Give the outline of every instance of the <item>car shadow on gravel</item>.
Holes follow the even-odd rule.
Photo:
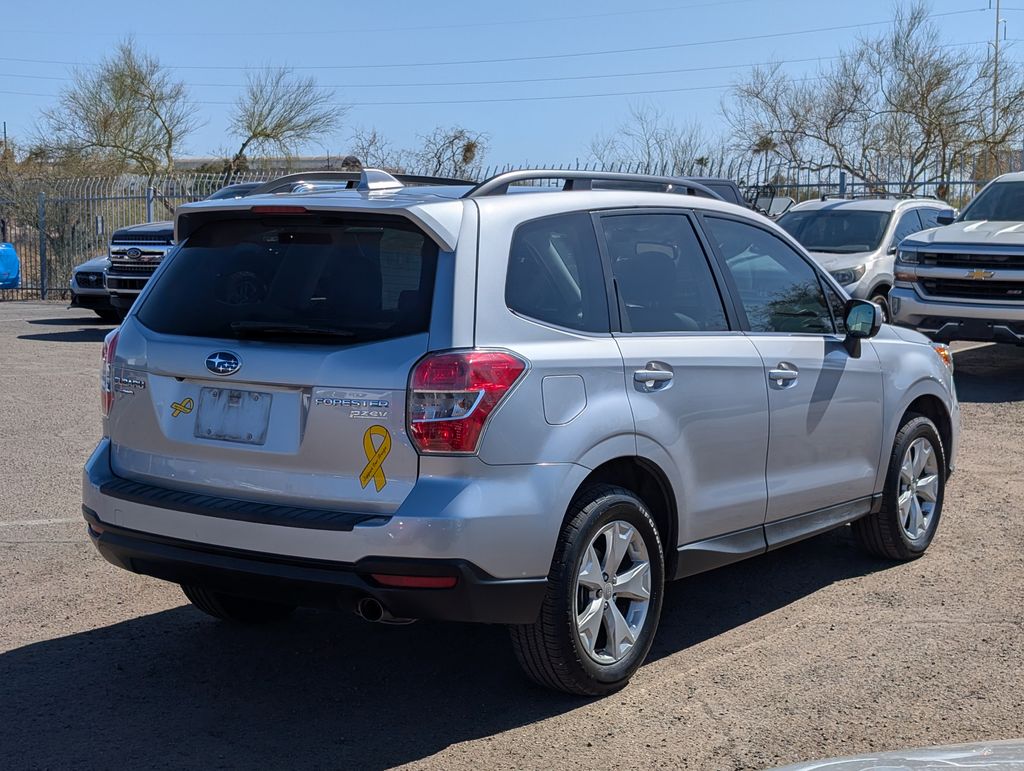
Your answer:
[[[957,393],[961,402],[998,403],[1024,401],[1024,347],[1004,345],[991,345],[958,352],[954,356]]]
[[[28,324],[46,327],[58,327],[65,328],[60,331],[35,333],[19,335],[17,339],[34,341],[76,343],[84,342],[89,343],[102,342],[107,333],[116,325],[94,316],[69,316],[27,320]],[[70,327],[77,327],[77,329],[66,329]]]
[[[90,312],[88,314],[60,317],[36,319],[27,320],[28,324],[44,326],[104,326],[108,327],[117,326],[114,322],[102,319]],[[76,309],[68,309],[68,313],[73,313]]]
[[[59,332],[19,335],[18,340],[73,343],[89,343],[102,342],[112,327],[108,326],[100,327],[99,326]]]
[[[349,615],[301,610],[291,621],[263,628],[240,628],[216,622],[185,606],[85,632],[29,645],[0,655],[0,767],[218,766],[383,768],[428,757],[454,744],[488,737],[582,707],[586,701],[532,687],[520,674],[503,627],[420,622],[408,627],[374,626]],[[888,564],[864,557],[854,547],[847,528],[759,558],[671,585],[652,659],[673,654],[771,612],[836,581],[882,569]]]

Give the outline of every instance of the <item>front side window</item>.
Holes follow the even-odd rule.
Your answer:
[[[835,332],[831,314],[816,272],[802,256],[780,238],[758,227],[734,220],[715,217],[705,217],[709,231],[718,248],[733,279],[752,332],[828,334]]]
[[[507,306],[516,313],[549,324],[587,332],[609,332],[607,294],[602,271],[600,254],[592,220],[588,213],[576,212],[527,222],[517,228],[513,236],[506,279],[505,297]]]
[[[913,234],[919,232],[924,229],[917,210],[910,210],[901,215],[894,232],[892,246],[898,246],[901,241]]]
[[[208,223],[191,235],[162,270],[157,284],[137,312],[141,323],[157,332],[187,336],[253,339],[343,345],[421,333],[428,330],[438,250],[433,241],[403,218],[350,219],[343,216],[245,217]]]
[[[694,332],[723,331],[728,329],[724,308],[707,259],[689,217],[677,214],[630,214],[603,217],[601,221],[624,318],[625,330],[635,332]]]

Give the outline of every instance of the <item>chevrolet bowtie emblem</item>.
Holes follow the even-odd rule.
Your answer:
[[[976,269],[966,273],[966,278],[974,280],[984,280],[992,278],[995,274],[994,272],[980,269]]]

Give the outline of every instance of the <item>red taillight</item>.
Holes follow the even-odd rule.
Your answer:
[[[408,395],[409,435],[420,453],[472,453],[476,451],[480,437],[488,417],[526,369],[526,362],[510,353],[490,351],[466,351],[430,355],[419,362],[413,370]]]
[[[421,576],[378,574],[371,574],[372,578],[378,583],[384,586],[399,588],[429,588],[442,589],[453,588],[457,582],[457,576]]]
[[[111,331],[104,339],[102,351],[101,390],[101,407],[103,418],[108,416],[114,399],[113,380],[113,365],[119,333],[119,327]]]

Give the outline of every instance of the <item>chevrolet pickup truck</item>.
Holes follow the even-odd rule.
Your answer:
[[[940,227],[913,234],[899,244],[894,273],[895,284],[889,295],[894,323],[919,330],[938,342],[960,340],[1024,344],[1024,172],[999,176],[984,188],[955,220],[944,217],[939,219]]]

